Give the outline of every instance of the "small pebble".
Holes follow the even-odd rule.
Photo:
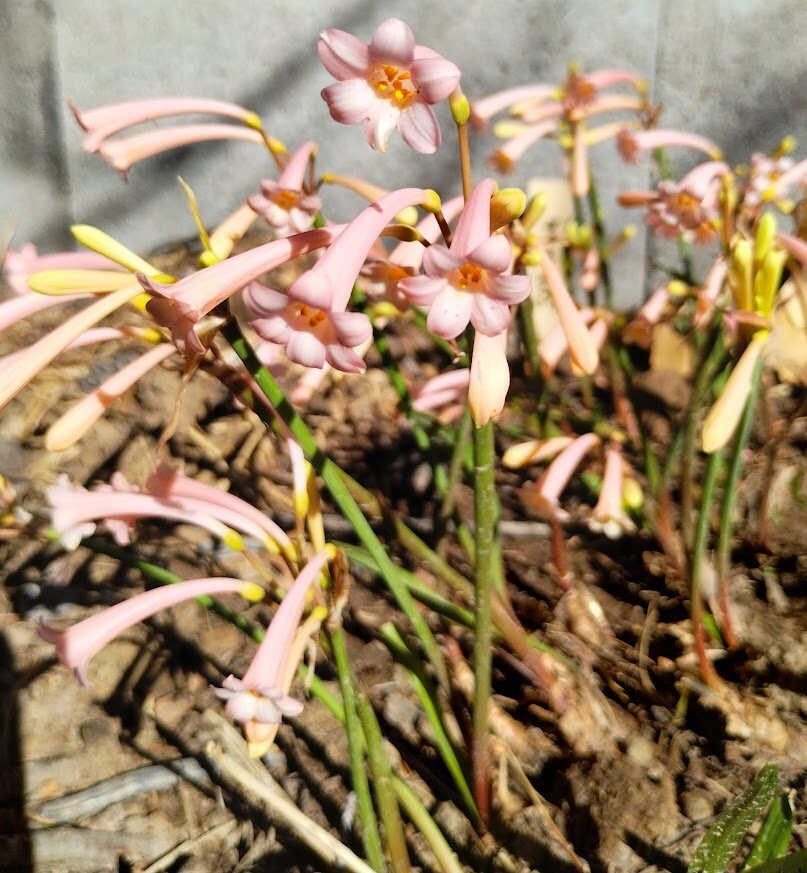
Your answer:
[[[713,800],[705,790],[698,788],[683,792],[681,796],[681,805],[685,815],[693,822],[701,822],[713,817],[715,813],[715,808]]]

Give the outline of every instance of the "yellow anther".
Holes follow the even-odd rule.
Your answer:
[[[241,592],[242,597],[251,602],[257,602],[263,599],[265,595],[264,589],[259,585],[253,582],[244,582],[244,586]]]

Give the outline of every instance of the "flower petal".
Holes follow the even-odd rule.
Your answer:
[[[290,360],[303,366],[314,368],[321,368],[324,364],[326,359],[325,346],[314,334],[301,331],[292,331],[287,341],[287,355]]]
[[[468,254],[468,259],[486,270],[502,273],[509,268],[513,256],[510,244],[506,237],[499,235],[494,235],[485,240]]]
[[[402,114],[400,110],[391,104],[374,98],[374,103],[363,123],[366,141],[374,148],[382,152],[386,152],[389,138],[392,132],[399,124]]]
[[[408,145],[416,151],[423,154],[432,154],[439,148],[442,142],[440,127],[432,110],[425,102],[415,101],[401,113],[397,124],[402,138]]]
[[[326,101],[331,117],[339,123],[348,124],[357,123],[366,119],[372,112],[378,101],[368,83],[364,79],[354,78],[344,81],[340,81],[324,88],[321,93],[322,98]]]
[[[401,280],[398,284],[399,289],[415,306],[430,306],[436,298],[447,286],[447,280],[440,278],[431,278],[427,276],[419,276]]]
[[[383,22],[376,30],[369,46],[369,55],[372,60],[390,63],[400,67],[409,68],[414,59],[415,43],[412,31],[402,20],[391,18]]]
[[[441,245],[434,245],[427,248],[423,254],[422,263],[424,272],[431,278],[443,278],[462,265],[466,261],[463,257],[456,253]]]
[[[502,301],[511,306],[522,302],[529,296],[531,289],[531,283],[529,277],[525,276],[498,275],[500,276],[488,276],[487,293],[492,299]]]
[[[317,48],[320,59],[328,72],[338,80],[343,80],[364,75],[369,65],[369,47],[354,36],[340,29],[330,28],[321,33]]]
[[[473,303],[473,295],[456,289],[448,285],[438,296],[432,305],[427,321],[427,326],[430,331],[446,339],[452,339],[459,335],[466,327],[470,320]]]
[[[456,65],[442,57],[438,56],[416,60],[412,63],[411,70],[412,76],[417,85],[419,95],[427,104],[434,104],[448,98],[458,87],[460,78],[460,71]]]
[[[472,307],[471,320],[475,328],[481,333],[491,337],[503,332],[509,326],[511,318],[509,307],[505,303],[492,299],[485,294],[472,294]]]
[[[261,318],[270,318],[283,311],[289,303],[287,295],[270,288],[254,280],[244,291],[242,297],[244,303],[253,316]]]
[[[326,346],[326,357],[327,361],[333,368],[345,373],[358,374],[365,372],[366,368],[366,364],[359,354],[353,349],[333,343]]]
[[[364,313],[356,312],[334,312],[329,314],[330,320],[335,329],[338,340],[342,345],[353,348],[367,341],[372,335],[372,327],[368,317]]]

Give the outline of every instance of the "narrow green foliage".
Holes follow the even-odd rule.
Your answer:
[[[781,792],[773,800],[746,861],[744,869],[753,869],[769,861],[781,858],[785,853],[792,834],[793,822],[793,810],[787,792]]]
[[[766,807],[777,790],[779,781],[779,772],[776,764],[769,764],[762,768],[746,791],[723,811],[704,837],[697,849],[688,868],[687,873],[724,873],[750,827]],[[761,872],[763,868],[756,868]]]
[[[807,848],[778,859],[772,860],[754,868],[754,873],[807,873]]]
[[[478,820],[478,812],[470,788],[456,752],[447,732],[436,689],[423,669],[423,665],[409,649],[398,631],[392,623],[385,623],[379,630],[381,638],[389,648],[396,660],[406,668],[415,691],[434,735],[436,747],[467,809],[473,818]]]

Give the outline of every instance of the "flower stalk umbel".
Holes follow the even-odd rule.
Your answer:
[[[333,82],[324,86],[320,110],[340,124],[360,124],[368,148],[394,151],[394,132],[425,161],[442,146],[441,120],[450,116],[456,136],[457,173],[432,183],[379,183],[319,166],[330,158],[313,138],[287,146],[269,135],[256,113],[230,102],[193,97],[131,101],[74,113],[84,132],[84,147],[124,173],[154,154],[215,139],[237,151],[243,142],[269,149],[268,167],[211,231],[190,184],[180,181],[201,246],[201,255],[170,276],[97,228],[79,224],[72,233],[91,252],[39,255],[29,245],[7,255],[4,267],[14,297],[0,304],[0,331],[18,330],[27,344],[0,359],[0,408],[8,406],[59,356],[119,343],[139,350],[67,409],[42,413],[45,450],[75,453],[101,417],[141,382],[181,374],[176,411],[157,441],[154,467],[132,483],[118,473],[83,487],[61,477],[50,489],[52,531],[68,550],[87,546],[139,566],[168,587],[134,597],[65,631],[42,630],[81,679],[98,648],[130,624],[186,597],[235,592],[258,597],[258,586],[231,578],[206,578],[235,559],[277,590],[280,603],[265,633],[225,603],[218,610],[261,643],[245,672],[228,674],[212,696],[243,729],[249,753],[261,756],[272,746],[281,720],[301,713],[291,677],[304,671],[315,694],[346,727],[364,853],[376,873],[411,869],[403,816],[409,816],[452,873],[459,865],[405,779],[354,665],[348,632],[366,620],[349,582],[350,563],[361,565],[385,584],[401,620],[362,631],[382,638],[406,667],[431,730],[434,760],[442,761],[476,827],[487,827],[497,809],[507,810],[507,775],[520,734],[494,698],[493,647],[505,650],[496,663],[533,687],[527,697],[557,715],[557,741],[581,747],[562,715],[592,706],[579,680],[596,681],[603,671],[579,671],[526,623],[508,583],[512,545],[500,541],[499,514],[544,532],[547,523],[563,640],[584,627],[585,659],[599,658],[598,637],[611,634],[591,586],[576,577],[580,562],[567,555],[567,526],[576,524],[575,537],[640,538],[645,552],[655,534],[670,576],[689,578],[691,632],[701,677],[721,690],[712,641],[736,645],[729,587],[737,495],[767,358],[778,354],[783,315],[801,331],[807,323],[806,162],[791,158],[792,142],[733,169],[709,136],[663,128],[642,79],[627,70],[570,68],[562,84],[526,84],[474,101],[465,96],[458,66],[416,40],[406,23],[392,17],[367,30],[368,41],[333,27],[323,30],[316,50]],[[660,178],[646,190],[621,190],[619,203],[642,211],[648,230],[677,249],[681,260],[631,320],[615,311],[617,259],[630,244],[634,227],[610,228],[588,152],[609,148],[626,163],[655,160]],[[409,428],[422,462],[412,474],[412,494],[384,495],[359,483],[335,464],[330,435],[366,429],[355,413],[375,407],[379,357],[398,398],[396,427]],[[191,380],[212,376],[268,427],[241,446],[232,470],[223,455],[199,477],[185,473],[168,456],[182,395]],[[695,358],[689,405],[668,445],[648,427],[636,372],[666,330],[678,336],[684,358]],[[472,133],[506,110],[492,131],[504,141],[491,159],[495,172],[512,172],[525,151],[541,140],[554,141],[567,188],[568,216],[548,189],[505,188],[473,164]],[[133,554],[157,528],[175,524],[196,526],[204,579],[183,583]],[[264,481],[244,474],[256,441],[280,470],[272,491],[288,481],[287,512],[262,503]],[[37,529],[7,478],[0,478],[0,541]],[[317,643],[321,624],[339,678],[341,701],[300,662]],[[395,510],[431,501],[435,526],[416,535]],[[361,203],[340,225],[330,220],[333,185]],[[327,538],[334,509],[348,522],[359,544],[334,546]],[[497,490],[497,442],[516,440],[503,455],[509,489]],[[50,332],[30,332],[58,306],[65,312]],[[675,175],[664,153],[672,149],[690,164]],[[698,278],[694,247],[713,256]],[[474,488],[473,520],[461,500],[466,484]],[[600,709],[583,713],[582,724],[600,724]],[[216,449],[199,424],[193,440]],[[335,428],[322,415],[342,403]],[[307,406],[318,416],[316,432],[307,423]]]

